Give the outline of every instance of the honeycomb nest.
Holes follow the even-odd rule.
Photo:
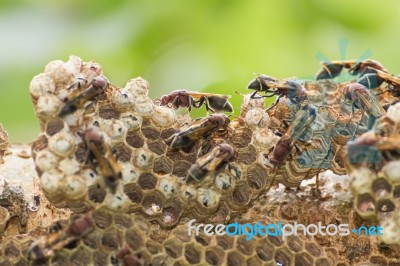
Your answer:
[[[387,115],[378,120],[374,128],[371,132],[366,133],[355,140],[355,143],[362,141],[365,145],[359,146],[360,152],[359,157],[349,161],[348,167],[351,180],[351,186],[354,196],[354,207],[360,216],[366,219],[378,221],[380,225],[384,228],[382,237],[385,243],[400,243],[400,233],[399,229],[400,223],[400,174],[399,170],[400,164],[400,148],[398,144],[400,129],[400,104],[398,103],[389,107]],[[379,154],[378,160],[371,156],[375,152]],[[373,140],[368,143],[364,141],[369,139]],[[369,149],[375,147],[373,151]]]
[[[33,78],[30,87],[32,99],[43,133],[34,141],[32,148],[42,188],[50,202],[58,207],[67,207],[76,212],[85,212],[100,204],[110,208],[130,212],[139,210],[150,220],[154,220],[166,227],[174,226],[182,216],[203,220],[212,219],[216,222],[223,222],[237,213],[247,210],[258,196],[275,184],[281,183],[288,187],[298,187],[303,180],[313,177],[321,171],[329,169],[340,175],[346,173],[341,155],[347,141],[358,127],[358,132],[365,132],[365,125],[359,112],[351,116],[351,105],[340,102],[344,85],[329,81],[323,82],[309,82],[304,86],[310,91],[312,103],[320,106],[317,120],[306,133],[303,140],[282,165],[271,165],[268,157],[279,138],[273,131],[286,127],[276,121],[292,120],[299,108],[282,100],[268,115],[264,110],[264,101],[250,99],[250,95],[244,96],[240,117],[230,122],[223,132],[215,132],[210,142],[211,149],[221,143],[227,143],[234,149],[235,157],[232,164],[210,178],[213,182],[203,182],[192,184],[185,182],[186,175],[191,166],[202,160],[199,151],[202,146],[198,140],[188,152],[172,150],[167,139],[197,122],[187,114],[176,114],[175,110],[167,106],[158,106],[148,96],[149,84],[140,77],[129,81],[124,88],[114,88],[101,96],[88,108],[81,108],[66,116],[58,115],[65,104],[71,86],[89,86],[95,78],[102,75],[102,68],[94,62],[85,63],[79,58],[71,56],[69,62],[53,61],[47,65],[44,72]],[[79,132],[87,129],[95,129],[114,153],[117,161],[122,170],[122,179],[112,193],[104,183],[101,169],[85,162],[88,150]],[[270,124],[270,116],[275,118]]]
[[[300,185],[316,175],[325,176],[325,169],[339,175],[353,170],[352,165],[346,162],[347,142],[367,131],[367,117],[343,100],[343,89],[347,84],[327,80],[306,82],[304,86],[308,94],[307,104],[317,106],[317,116],[282,163],[274,164],[274,148],[283,140],[290,125],[303,109],[284,97],[266,113],[264,99],[254,99],[244,94],[239,117],[185,141],[194,142],[183,150],[173,148],[173,143],[182,133],[199,125],[209,125],[218,117],[228,121],[228,116],[212,114],[199,119],[192,118],[188,112],[181,113],[169,106],[162,106],[148,97],[149,84],[142,77],[129,80],[123,89],[109,83],[106,90],[87,101],[78,92],[93,90],[104,78],[101,66],[94,62],[85,62],[73,55],[67,62],[57,61],[50,62],[42,73],[34,77],[29,88],[36,115],[40,121],[41,133],[32,144],[32,154],[40,185],[39,189],[54,209],[66,208],[65,219],[53,218],[58,221],[51,226],[43,225],[27,231],[25,235],[9,234],[2,242],[0,264],[9,265],[208,265],[395,265],[400,263],[399,241],[361,236],[324,238],[320,236],[291,236],[284,240],[277,237],[256,237],[248,242],[244,236],[226,237],[198,235],[188,236],[187,222],[193,218],[198,223],[265,222],[340,223],[347,223],[353,226],[374,225],[369,216],[353,211],[352,197],[345,181],[338,182],[339,176],[332,175],[320,184],[320,192],[309,183]],[[221,145],[228,145],[233,151],[229,162],[204,174],[199,166],[220,154]],[[377,88],[382,93],[381,104],[387,104],[391,95],[382,88]],[[197,176],[199,169],[202,181],[188,183],[188,172]],[[89,133],[100,139],[101,143],[87,141]],[[352,182],[352,189],[358,201],[357,190]],[[28,221],[33,212],[28,212]]]
[[[84,80],[89,84],[97,77],[102,74],[101,67],[94,63],[83,63],[78,57],[71,57],[67,63],[56,61],[47,64],[44,72],[33,78],[30,86],[30,90],[36,113],[43,132],[33,143],[32,150],[43,191],[51,203],[57,207],[66,207],[77,213],[82,213],[101,205],[124,212],[140,211],[150,220],[154,220],[166,227],[174,226],[182,216],[188,216],[203,220],[213,217],[216,221],[223,221],[234,212],[247,209],[258,195],[269,188],[273,180],[268,174],[270,169],[263,164],[262,152],[254,142],[262,141],[264,147],[272,147],[276,139],[267,127],[268,115],[264,112],[262,117],[265,121],[262,128],[250,127],[242,121],[232,121],[222,136],[215,136],[211,142],[212,148],[222,142],[227,142],[235,149],[236,156],[232,171],[227,167],[216,176],[214,183],[187,184],[185,180],[188,170],[202,156],[198,156],[199,146],[197,142],[189,152],[175,151],[169,148],[165,141],[186,126],[197,122],[187,114],[176,114],[173,109],[163,106],[158,106],[147,96],[149,84],[141,78],[131,79],[124,88],[116,88],[100,97],[89,109],[82,108],[64,117],[57,116],[64,104],[65,90],[74,84]],[[86,162],[87,152],[86,143],[78,133],[87,129],[95,129],[103,138],[105,143],[113,152],[122,172],[122,178],[113,192],[106,187],[100,168]],[[260,135],[253,136],[253,130],[263,131]],[[254,101],[247,101],[250,106]]]

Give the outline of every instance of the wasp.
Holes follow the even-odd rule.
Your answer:
[[[356,82],[361,84],[370,89],[373,89],[379,87],[385,81],[388,85],[388,89],[382,92],[378,93],[379,94],[380,94],[387,91],[391,92],[395,97],[399,97],[400,95],[400,78],[394,75],[392,75],[384,71],[377,69],[368,67],[366,71],[368,71],[368,73],[361,77],[361,78]]]
[[[225,143],[221,143],[215,147],[208,153],[201,157],[196,160],[196,163],[191,166],[188,172],[186,179],[186,183],[189,184],[200,182],[208,175],[213,172],[216,175],[223,170],[228,163],[234,158],[234,149],[229,144]]]
[[[264,75],[260,75],[250,82],[247,88],[255,90],[255,91],[251,96],[252,99],[257,99],[257,98],[278,96],[273,105],[270,106],[267,110],[269,110],[278,104],[280,99],[285,95],[293,104],[299,104],[307,98],[307,90],[297,81],[289,79],[282,82],[272,77]],[[265,92],[266,94],[262,96],[256,96],[256,92]]]
[[[174,150],[182,150],[187,153],[191,150],[194,145],[200,140],[204,140],[209,139],[212,134],[220,130],[224,131],[226,129],[230,122],[229,118],[225,115],[221,114],[213,114],[207,117],[199,119],[187,128],[184,130],[176,133],[166,140],[164,141]]]
[[[331,79],[335,78],[341,74],[343,68],[348,69],[348,72],[352,75],[360,75],[361,77],[366,74],[370,73],[368,68],[378,69],[387,72],[381,63],[375,60],[368,59],[358,62],[355,60],[331,61],[333,62],[322,62],[322,69],[318,72],[316,76],[316,80],[327,79]]]
[[[229,101],[231,97],[230,95],[215,94],[209,93],[205,93],[195,92],[183,90],[176,90],[167,95],[162,96],[161,98],[156,100],[160,103],[160,106],[171,106],[175,109],[182,108],[188,108],[190,112],[192,107],[199,108],[203,105],[205,105],[207,111],[216,112],[233,112],[233,107]]]
[[[85,132],[80,133],[86,144],[91,156],[95,158],[99,166],[102,175],[105,181],[106,186],[110,188],[114,194],[119,181],[122,179],[122,172],[121,168],[116,159],[111,149],[105,142],[102,135],[97,131],[92,128],[84,131]]]
[[[311,104],[306,104],[297,112],[294,119],[290,125],[287,131],[281,138],[273,149],[269,157],[270,162],[274,165],[281,165],[285,163],[287,157],[290,153],[293,147],[295,142],[299,140],[308,129],[317,117],[317,107]]]
[[[94,223],[92,219],[89,215],[83,215],[79,216],[75,216],[67,227],[61,228],[50,233],[42,238],[32,243],[28,250],[28,258],[32,260],[42,260],[52,256],[58,251],[62,249],[66,246],[91,232],[95,227]]]
[[[251,80],[249,84],[247,86],[248,89],[255,90],[253,94],[250,97],[253,99],[255,99],[267,97],[271,97],[276,95],[276,91],[272,90],[272,86],[279,80],[273,77],[261,74],[259,74],[255,79]],[[257,96],[255,95],[259,92],[264,92],[267,94],[263,96]]]
[[[349,69],[356,65],[357,62],[354,60],[346,60],[344,61],[343,61],[321,62],[322,68],[317,74],[316,76],[316,80],[327,79],[332,79],[340,75],[342,71],[343,68]]]
[[[398,150],[400,149],[400,138],[395,136],[390,136],[384,137],[380,136],[373,132],[367,132],[356,139],[347,143],[347,159],[350,164],[358,164],[362,163],[373,164],[380,164],[385,156],[391,160],[398,160],[393,158],[393,155],[398,158],[399,156]]]
[[[92,81],[89,87],[83,91],[76,90],[76,95],[70,96],[65,99],[65,103],[58,115],[59,117],[63,117],[74,112],[83,107],[89,102],[94,101],[107,89],[108,89],[110,84],[107,79],[103,76],[96,76]]]
[[[354,111],[354,108],[359,109],[365,113],[369,115],[368,119],[367,128],[368,130],[372,129],[376,119],[382,116],[383,109],[380,106],[378,101],[375,97],[366,87],[359,83],[351,83],[346,85],[343,90],[346,100],[352,102],[352,106]]]

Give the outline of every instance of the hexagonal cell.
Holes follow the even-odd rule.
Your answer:
[[[57,133],[61,131],[64,127],[64,122],[60,119],[53,119],[49,121],[48,121],[46,125],[46,133],[50,136],[52,136]]]
[[[191,264],[196,264],[200,262],[202,257],[202,251],[201,247],[200,247],[194,243],[189,243],[185,245],[184,257],[186,258],[187,262],[189,262]]]
[[[227,190],[234,186],[235,185],[235,181],[233,177],[228,173],[225,171],[223,172],[218,174],[215,178],[215,187],[221,190]]]
[[[82,247],[78,247],[71,255],[70,257],[70,261],[71,265],[81,265],[83,266],[88,265],[90,264],[91,252],[90,252],[86,249]]]
[[[115,225],[119,226],[123,228],[130,228],[132,225],[133,224],[131,216],[127,214],[119,213],[114,213],[114,221]]]
[[[373,182],[372,189],[376,197],[384,197],[388,195],[391,191],[392,188],[390,184],[384,178],[380,178]]]
[[[181,242],[176,239],[169,239],[165,241],[163,245],[166,253],[171,257],[175,259],[176,259],[182,256],[183,252],[183,246]]]
[[[123,122],[129,131],[134,131],[138,129],[141,125],[142,121],[142,117],[138,116],[137,116],[133,113],[126,112],[121,114],[120,118]]]
[[[146,242],[146,248],[150,253],[154,255],[157,254],[161,253],[162,251],[163,246],[160,244],[156,242],[151,239],[148,239]]]
[[[102,246],[105,250],[114,251],[118,250],[119,247],[118,232],[115,228],[109,228],[103,233],[102,240],[101,239]],[[128,244],[128,239],[126,239]]]
[[[246,236],[241,236],[237,238],[236,245],[237,250],[243,254],[247,256],[248,256],[252,255],[255,249],[255,241],[247,240],[246,241]]]
[[[211,208],[209,209],[215,208],[219,205],[221,196],[219,192],[211,189],[206,189],[200,188],[199,190],[198,188],[198,193],[197,202],[201,204],[201,206],[207,208]]]
[[[287,241],[286,241],[289,248],[291,250],[294,252],[299,252],[303,250],[303,241],[298,237],[294,235],[292,235],[287,237]]]
[[[137,250],[144,245],[144,238],[140,232],[136,229],[134,228],[130,228],[132,229],[128,229],[125,233],[125,240],[129,247],[133,250]]]
[[[164,140],[167,139],[177,132],[177,130],[173,128],[170,128],[166,129],[162,131],[160,136],[162,140],[163,138]]]
[[[246,261],[245,257],[237,251],[235,250],[231,251],[230,250],[227,254],[227,258],[226,261],[227,265],[232,266],[241,265],[245,265]]]
[[[138,181],[139,186],[144,190],[147,190],[155,188],[157,184],[157,177],[150,173],[144,173],[140,175]]]
[[[389,199],[381,199],[380,201],[379,199],[376,205],[377,205],[377,211],[380,212],[393,212],[395,208],[395,204]]]
[[[263,167],[259,164],[257,163],[249,166],[247,170],[247,181],[249,186],[254,189],[257,190],[264,188],[267,182],[268,171]]]
[[[252,196],[252,193],[250,188],[246,185],[240,184],[242,185],[236,185],[236,186],[232,193],[232,198],[235,203],[241,206],[246,205],[249,203]]]
[[[120,113],[111,105],[106,105],[99,107],[99,116],[104,119],[118,119],[120,115]]]
[[[152,126],[142,126],[141,131],[144,136],[146,139],[155,140],[159,139],[161,133],[156,127]]]
[[[132,161],[134,165],[140,169],[145,170],[143,169],[148,169],[152,168],[154,160],[154,153],[146,149],[138,149],[134,151]]]
[[[238,148],[242,148],[246,147],[250,144],[252,137],[252,132],[249,128],[245,127],[238,127],[233,133],[230,139],[230,140],[235,147]]]
[[[165,198],[165,196],[159,191],[153,191],[150,193],[145,195],[143,199],[142,208],[144,212],[148,215],[155,215],[161,212],[162,209],[164,204]]]
[[[306,252],[314,257],[320,257],[322,255],[322,251],[320,247],[316,244],[315,243],[311,243],[307,242],[305,245]]]
[[[167,147],[167,145],[163,142],[158,140],[154,140],[156,141],[147,142],[148,149],[158,155],[160,155],[164,154]]]
[[[375,211],[375,202],[373,198],[370,194],[362,194],[357,196],[356,205],[356,207],[359,212],[366,213],[374,213]]]
[[[177,200],[168,200],[164,205],[164,207],[162,211],[162,220],[164,224],[164,225],[171,226],[176,224],[181,216],[184,210],[184,206],[182,206],[181,202]]]
[[[99,230],[96,230],[88,234],[83,238],[82,239],[82,243],[88,247],[96,250],[97,249],[98,249],[101,243],[101,239],[102,235],[100,234],[103,233]]]
[[[274,259],[277,264],[284,265],[292,265],[292,261],[294,256],[293,253],[288,250],[287,247],[281,247],[275,251]],[[304,264],[307,265],[311,265],[309,264]]]
[[[130,146],[134,148],[139,148],[143,147],[144,143],[144,138],[140,132],[128,132],[126,138],[126,143]]]
[[[209,245],[212,240],[211,238],[203,234],[198,234],[200,235],[195,235],[195,241],[203,246],[205,246],[205,247]]]
[[[132,150],[127,145],[123,144],[118,146],[113,149],[117,160],[121,162],[128,162],[131,160],[132,156]]]
[[[133,183],[129,183],[129,184],[124,185],[124,192],[128,197],[131,201],[133,203],[138,204],[142,202],[143,197],[143,193],[140,187]]]
[[[224,261],[225,255],[225,250],[218,246],[214,246],[214,247],[207,248],[206,252],[205,253],[205,261],[211,265],[222,265]]]
[[[97,249],[93,255],[92,257],[92,261],[93,265],[97,266],[110,265],[111,263],[109,256],[109,255],[100,249]],[[66,264],[61,264],[64,265],[68,265]]]
[[[247,165],[251,164],[255,162],[257,158],[257,153],[255,147],[251,145],[250,145],[246,148],[240,149],[237,154],[236,161],[237,163],[241,163]]]
[[[181,161],[175,161],[173,165],[173,169],[172,174],[173,174],[179,177],[186,177],[188,171],[192,164],[186,161],[185,161],[179,160]]]
[[[100,228],[105,229],[109,227],[110,227],[113,222],[113,218],[111,212],[107,210],[103,209],[98,209],[93,212],[92,217],[96,225]]]
[[[88,197],[90,201],[97,203],[101,203],[103,202],[105,198],[107,193],[105,189],[100,186],[100,184],[95,184],[88,187]]]
[[[295,265],[312,265],[314,264],[314,260],[312,256],[304,252],[295,255],[295,259],[294,261]]]
[[[236,240],[232,237],[227,235],[222,235],[224,236],[217,236],[216,238],[218,246],[222,247],[224,250],[228,250],[233,248],[234,246],[234,240]]]
[[[177,194],[179,191],[179,186],[178,181],[176,176],[172,175],[166,175],[161,177],[158,187],[158,189],[162,192],[168,197],[170,197]]]
[[[159,157],[154,160],[153,171],[156,174],[164,175],[165,174],[171,173],[173,168],[173,163],[170,159],[163,155]]]

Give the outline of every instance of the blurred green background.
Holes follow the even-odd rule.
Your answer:
[[[98,1],[65,0],[61,1],[43,0],[8,1],[2,0],[0,4],[0,120],[8,131],[12,142],[28,142],[38,135],[38,123],[34,115],[28,92],[28,88],[31,78],[42,71],[47,62],[56,59],[67,60],[70,54],[78,55],[85,61],[94,60],[102,65],[106,75],[113,83],[123,87],[130,78],[141,76],[150,82],[152,98],[176,89],[200,90],[233,95],[233,103],[238,106],[240,99],[233,91],[246,92],[245,86],[254,77],[254,73],[264,73],[281,78],[297,76],[312,78],[319,68],[319,61],[325,57],[332,60],[357,58],[370,54],[394,73],[398,72],[400,39],[397,35],[400,21],[400,2],[396,0],[370,1],[360,0],[337,0],[333,1],[313,0],[225,1],[209,0],[198,1],[182,0],[156,1],[151,0],[135,1],[130,0]]]

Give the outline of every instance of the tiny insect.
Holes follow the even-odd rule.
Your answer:
[[[79,216],[75,216],[67,227],[56,230],[54,230],[47,235],[36,241],[32,243],[28,250],[28,258],[32,260],[42,260],[52,256],[58,251],[64,248],[64,247],[89,233],[94,229],[94,223],[92,219],[89,215],[81,215]]]
[[[209,138],[212,134],[222,129],[222,130],[226,129],[230,122],[229,118],[225,115],[221,114],[213,114],[207,117],[202,118],[194,122],[194,123],[184,130],[176,133],[166,140],[165,141],[167,145],[169,145],[172,150],[181,150],[188,153],[197,142],[201,140],[205,140]]]
[[[171,106],[175,109],[182,108],[188,108],[190,112],[192,107],[199,108],[203,105],[205,105],[207,111],[216,112],[233,112],[233,108],[229,100],[232,97],[229,95],[206,93],[195,92],[183,90],[176,90],[167,95],[162,96],[160,99],[156,99],[156,102],[159,102],[160,106]]]
[[[222,143],[213,148],[210,152],[201,157],[196,160],[196,163],[191,166],[188,172],[186,179],[186,183],[189,184],[196,183],[200,182],[205,179],[205,177],[212,173],[216,175],[221,172],[234,157],[234,149],[230,145],[226,143]]]
[[[94,101],[104,92],[109,88],[110,84],[107,79],[103,76],[96,76],[92,81],[89,87],[82,92],[76,91],[79,93],[73,93],[72,96],[73,97],[69,96],[65,99],[65,103],[58,115],[59,117],[63,117],[74,112],[83,107],[89,103]]]
[[[99,166],[100,170],[105,182],[106,186],[110,188],[113,194],[114,193],[119,182],[122,178],[122,172],[121,168],[116,159],[111,149],[105,142],[102,135],[97,131],[92,128],[84,131],[81,135],[85,142],[87,147],[90,151],[90,155],[96,160]]]
[[[306,104],[297,112],[293,121],[290,125],[287,131],[281,138],[273,149],[269,157],[270,162],[274,165],[280,165],[284,164],[293,147],[295,142],[299,140],[302,136],[308,129],[317,117],[317,107],[310,104]]]

